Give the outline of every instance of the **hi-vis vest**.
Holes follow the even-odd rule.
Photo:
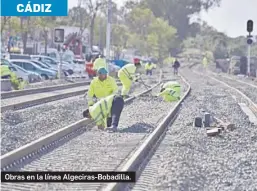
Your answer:
[[[107,118],[110,114],[112,106],[112,103],[115,95],[110,95],[105,98],[101,99],[96,103],[92,106],[89,107],[89,112],[92,118],[96,123],[96,125],[104,125],[106,128],[107,124]]]
[[[107,64],[105,59],[101,58],[97,58],[94,62],[93,65],[93,69],[96,70],[97,70],[101,68],[105,68],[107,71]]]
[[[180,94],[181,90],[180,85],[178,85],[172,88],[165,88],[165,90],[158,94],[158,96],[162,96],[163,97],[165,101],[170,102],[172,101],[176,101],[180,99]]]
[[[137,69],[135,65],[133,64],[127,64],[121,68],[118,72],[118,77],[120,78],[121,76],[125,76],[130,79],[134,79],[135,77],[136,69]]]
[[[208,61],[206,57],[204,57],[203,60],[203,65],[206,67],[208,65]]]
[[[7,76],[12,74],[12,73],[8,66],[4,65],[1,65],[1,78],[3,76]]]
[[[151,70],[155,67],[154,64],[150,64],[148,62],[145,66],[145,70]]]
[[[169,88],[173,88],[177,86],[181,87],[180,86],[179,83],[175,81],[168,81],[170,82],[166,82],[166,83],[162,85],[162,88],[166,88],[164,89]]]

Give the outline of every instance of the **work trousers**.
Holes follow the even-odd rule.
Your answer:
[[[123,109],[124,105],[124,101],[122,97],[120,96],[115,96],[113,100],[111,111],[111,118],[110,116],[107,120],[107,127],[112,127],[110,126],[117,128],[119,123],[121,113]]]
[[[146,70],[146,75],[148,75],[152,76],[152,70]]]
[[[174,75],[178,75],[178,68],[174,67]]]

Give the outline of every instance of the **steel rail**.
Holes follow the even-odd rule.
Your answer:
[[[155,149],[157,146],[157,144],[161,139],[165,133],[168,127],[176,118],[183,101],[185,100],[190,93],[191,89],[190,85],[181,74],[180,76],[186,85],[187,84],[188,88],[186,92],[179,102],[175,105],[167,115],[157,127],[143,142],[136,150],[131,157],[129,157],[125,164],[121,167],[119,171],[123,172],[130,171],[136,171],[151,151]],[[114,191],[125,190],[125,187],[129,184],[118,182],[114,182],[116,183],[109,183],[101,189],[104,191]]]
[[[92,120],[88,119],[82,119],[72,124],[55,131],[47,135],[46,135],[39,139],[32,142],[12,151],[5,154],[1,156],[1,168],[2,170],[6,170],[10,167],[14,166],[21,163],[25,160],[38,154],[47,149],[51,147],[59,140],[61,140],[69,137],[69,135],[86,126],[86,128],[91,128],[94,123]],[[149,93],[153,89],[160,85],[161,80],[159,80],[159,82],[147,90],[143,92],[129,98],[125,100],[125,104],[126,104],[137,98],[144,94]],[[162,71],[160,71],[160,76],[162,76]]]

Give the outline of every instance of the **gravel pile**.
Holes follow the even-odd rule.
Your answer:
[[[155,95],[159,90],[159,86],[150,94],[139,98],[124,107],[119,126],[119,132],[115,133],[102,132],[95,129],[82,133],[77,137],[71,140],[67,143],[44,155],[40,158],[28,164],[20,170],[60,170],[73,171],[114,170],[122,161],[139,143],[148,133],[152,131],[168,112],[175,103],[165,103],[159,98],[151,96],[151,94]],[[24,186],[24,190],[30,188],[34,190],[74,190],[78,189],[89,190],[95,190],[101,185],[97,184],[53,184],[48,184],[6,184],[2,185],[2,189],[12,188],[13,190],[17,186],[22,190],[22,186]]]
[[[73,97],[36,106],[16,111],[7,111],[2,113],[1,120],[1,154],[4,154],[22,146],[47,134],[68,125],[81,119],[82,117],[82,112],[87,106],[86,99],[82,98],[82,96],[76,96],[78,97]],[[146,89],[143,85],[139,84],[134,84],[132,92],[137,93],[144,91]],[[151,81],[145,81],[148,82],[153,82]]]
[[[168,130],[164,139],[148,163],[133,190],[166,190],[179,191],[183,190],[212,191],[250,190],[253,191],[257,189],[257,127],[250,124],[247,117],[236,103],[234,99],[231,98],[229,90],[225,87],[205,77],[200,77],[194,74],[190,71],[185,71],[185,75],[191,84],[192,88],[191,96],[187,98],[177,119],[174,123]],[[229,121],[236,124],[236,129],[231,132],[222,133],[221,136],[211,137],[207,137],[205,129],[193,127],[192,123],[194,118],[199,115],[199,111],[203,109],[210,112],[215,116],[223,120],[227,119]]]

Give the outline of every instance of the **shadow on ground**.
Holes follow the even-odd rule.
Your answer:
[[[145,123],[135,123],[137,124],[132,124],[134,125],[127,127],[129,128],[119,129],[118,132],[121,133],[148,133],[152,131],[155,127],[152,125]]]

